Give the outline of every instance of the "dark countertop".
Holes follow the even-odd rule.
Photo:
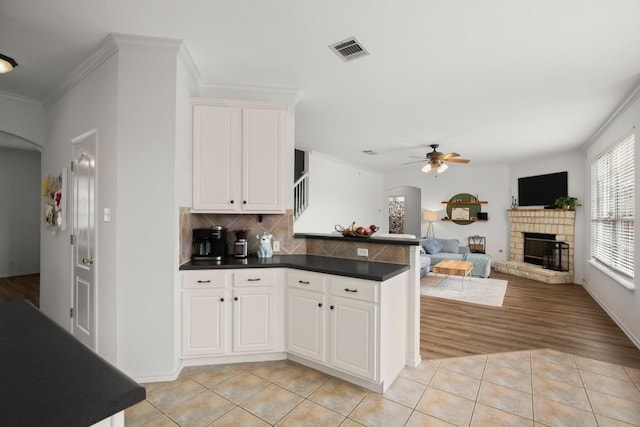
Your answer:
[[[301,238],[323,240],[329,240],[353,242],[378,244],[395,245],[411,245],[415,246],[420,245],[420,239],[416,238],[417,239],[390,237],[380,237],[375,235],[375,234],[368,237],[346,236],[334,233],[327,234],[317,233],[294,233],[294,238]]]
[[[270,258],[260,258],[253,256],[243,259],[228,257],[221,262],[209,261],[190,261],[180,266],[180,270],[221,269],[252,268],[289,268],[363,279],[377,281],[384,281],[410,269],[410,265],[380,262],[355,260],[315,255],[301,255],[275,255]]]
[[[145,399],[145,389],[91,350],[41,312],[27,301],[0,302],[0,424],[15,426],[78,426],[86,427],[111,416]]]

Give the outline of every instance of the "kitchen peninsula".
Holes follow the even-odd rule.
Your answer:
[[[0,412],[3,425],[17,426],[57,426],[66,427],[95,425],[100,426],[124,426],[124,410],[145,399],[145,389],[103,359],[25,300],[0,303]]]
[[[409,274],[412,269],[410,264],[358,260],[307,254],[294,254],[263,258],[251,257],[244,259],[229,257],[220,262],[189,261],[181,266],[182,322],[182,356],[184,365],[227,363],[246,361],[289,359],[379,392],[385,391],[405,365],[414,365],[412,356],[408,351],[413,340],[408,331],[415,328],[408,328],[408,294],[412,285]]]

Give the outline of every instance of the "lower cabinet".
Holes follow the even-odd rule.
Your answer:
[[[287,352],[320,365],[380,384],[395,377],[404,366],[406,354],[404,336],[406,331],[403,326],[406,314],[406,275],[400,275],[390,283],[370,281],[311,272],[297,271],[289,274],[287,282]],[[381,322],[394,318],[392,325],[401,328],[392,332],[396,337],[389,336],[388,328],[380,328]],[[388,302],[382,300],[382,295],[395,292],[399,295]],[[393,345],[392,349],[385,349],[384,345]]]
[[[233,270],[182,271],[182,355],[189,364],[264,360],[267,356],[283,358],[287,352],[291,359],[383,393],[406,364],[406,340],[407,274],[403,273],[383,282],[379,282],[292,269],[249,268]]]
[[[254,270],[244,269],[219,271],[207,270],[182,272],[182,357],[215,356],[280,351],[284,351],[283,321],[279,321],[278,313],[282,313],[282,295],[284,274],[282,269],[266,269]]]

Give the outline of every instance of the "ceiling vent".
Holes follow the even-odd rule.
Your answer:
[[[334,51],[337,55],[345,61],[350,61],[359,58],[363,56],[369,55],[369,53],[359,41],[355,37],[351,37],[351,38],[338,42],[329,46],[330,49]]]

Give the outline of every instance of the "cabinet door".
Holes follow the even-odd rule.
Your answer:
[[[209,355],[222,353],[226,351],[225,305],[225,289],[187,289],[182,291],[182,352],[183,356],[196,355]]]
[[[241,136],[241,109],[237,107],[230,107],[210,105],[194,105],[193,110],[193,210],[232,212],[241,210],[240,190]]]
[[[274,347],[273,343],[275,318],[274,308],[275,304],[275,287],[259,287],[234,288],[233,315],[233,352],[245,352],[270,350]]]
[[[275,212],[284,213],[285,209],[283,197],[284,173],[285,117],[286,110],[280,109],[256,108],[243,108],[243,133],[242,210],[250,212]]]
[[[377,362],[376,351],[377,324],[376,320],[377,312],[376,304],[372,303],[338,297],[331,297],[329,314],[330,318],[330,363],[334,368],[369,379],[376,380],[376,366]]]
[[[287,294],[287,350],[292,353],[324,363],[326,359],[325,354],[325,315],[327,308],[325,302],[325,297],[320,293],[293,288],[289,287]]]

